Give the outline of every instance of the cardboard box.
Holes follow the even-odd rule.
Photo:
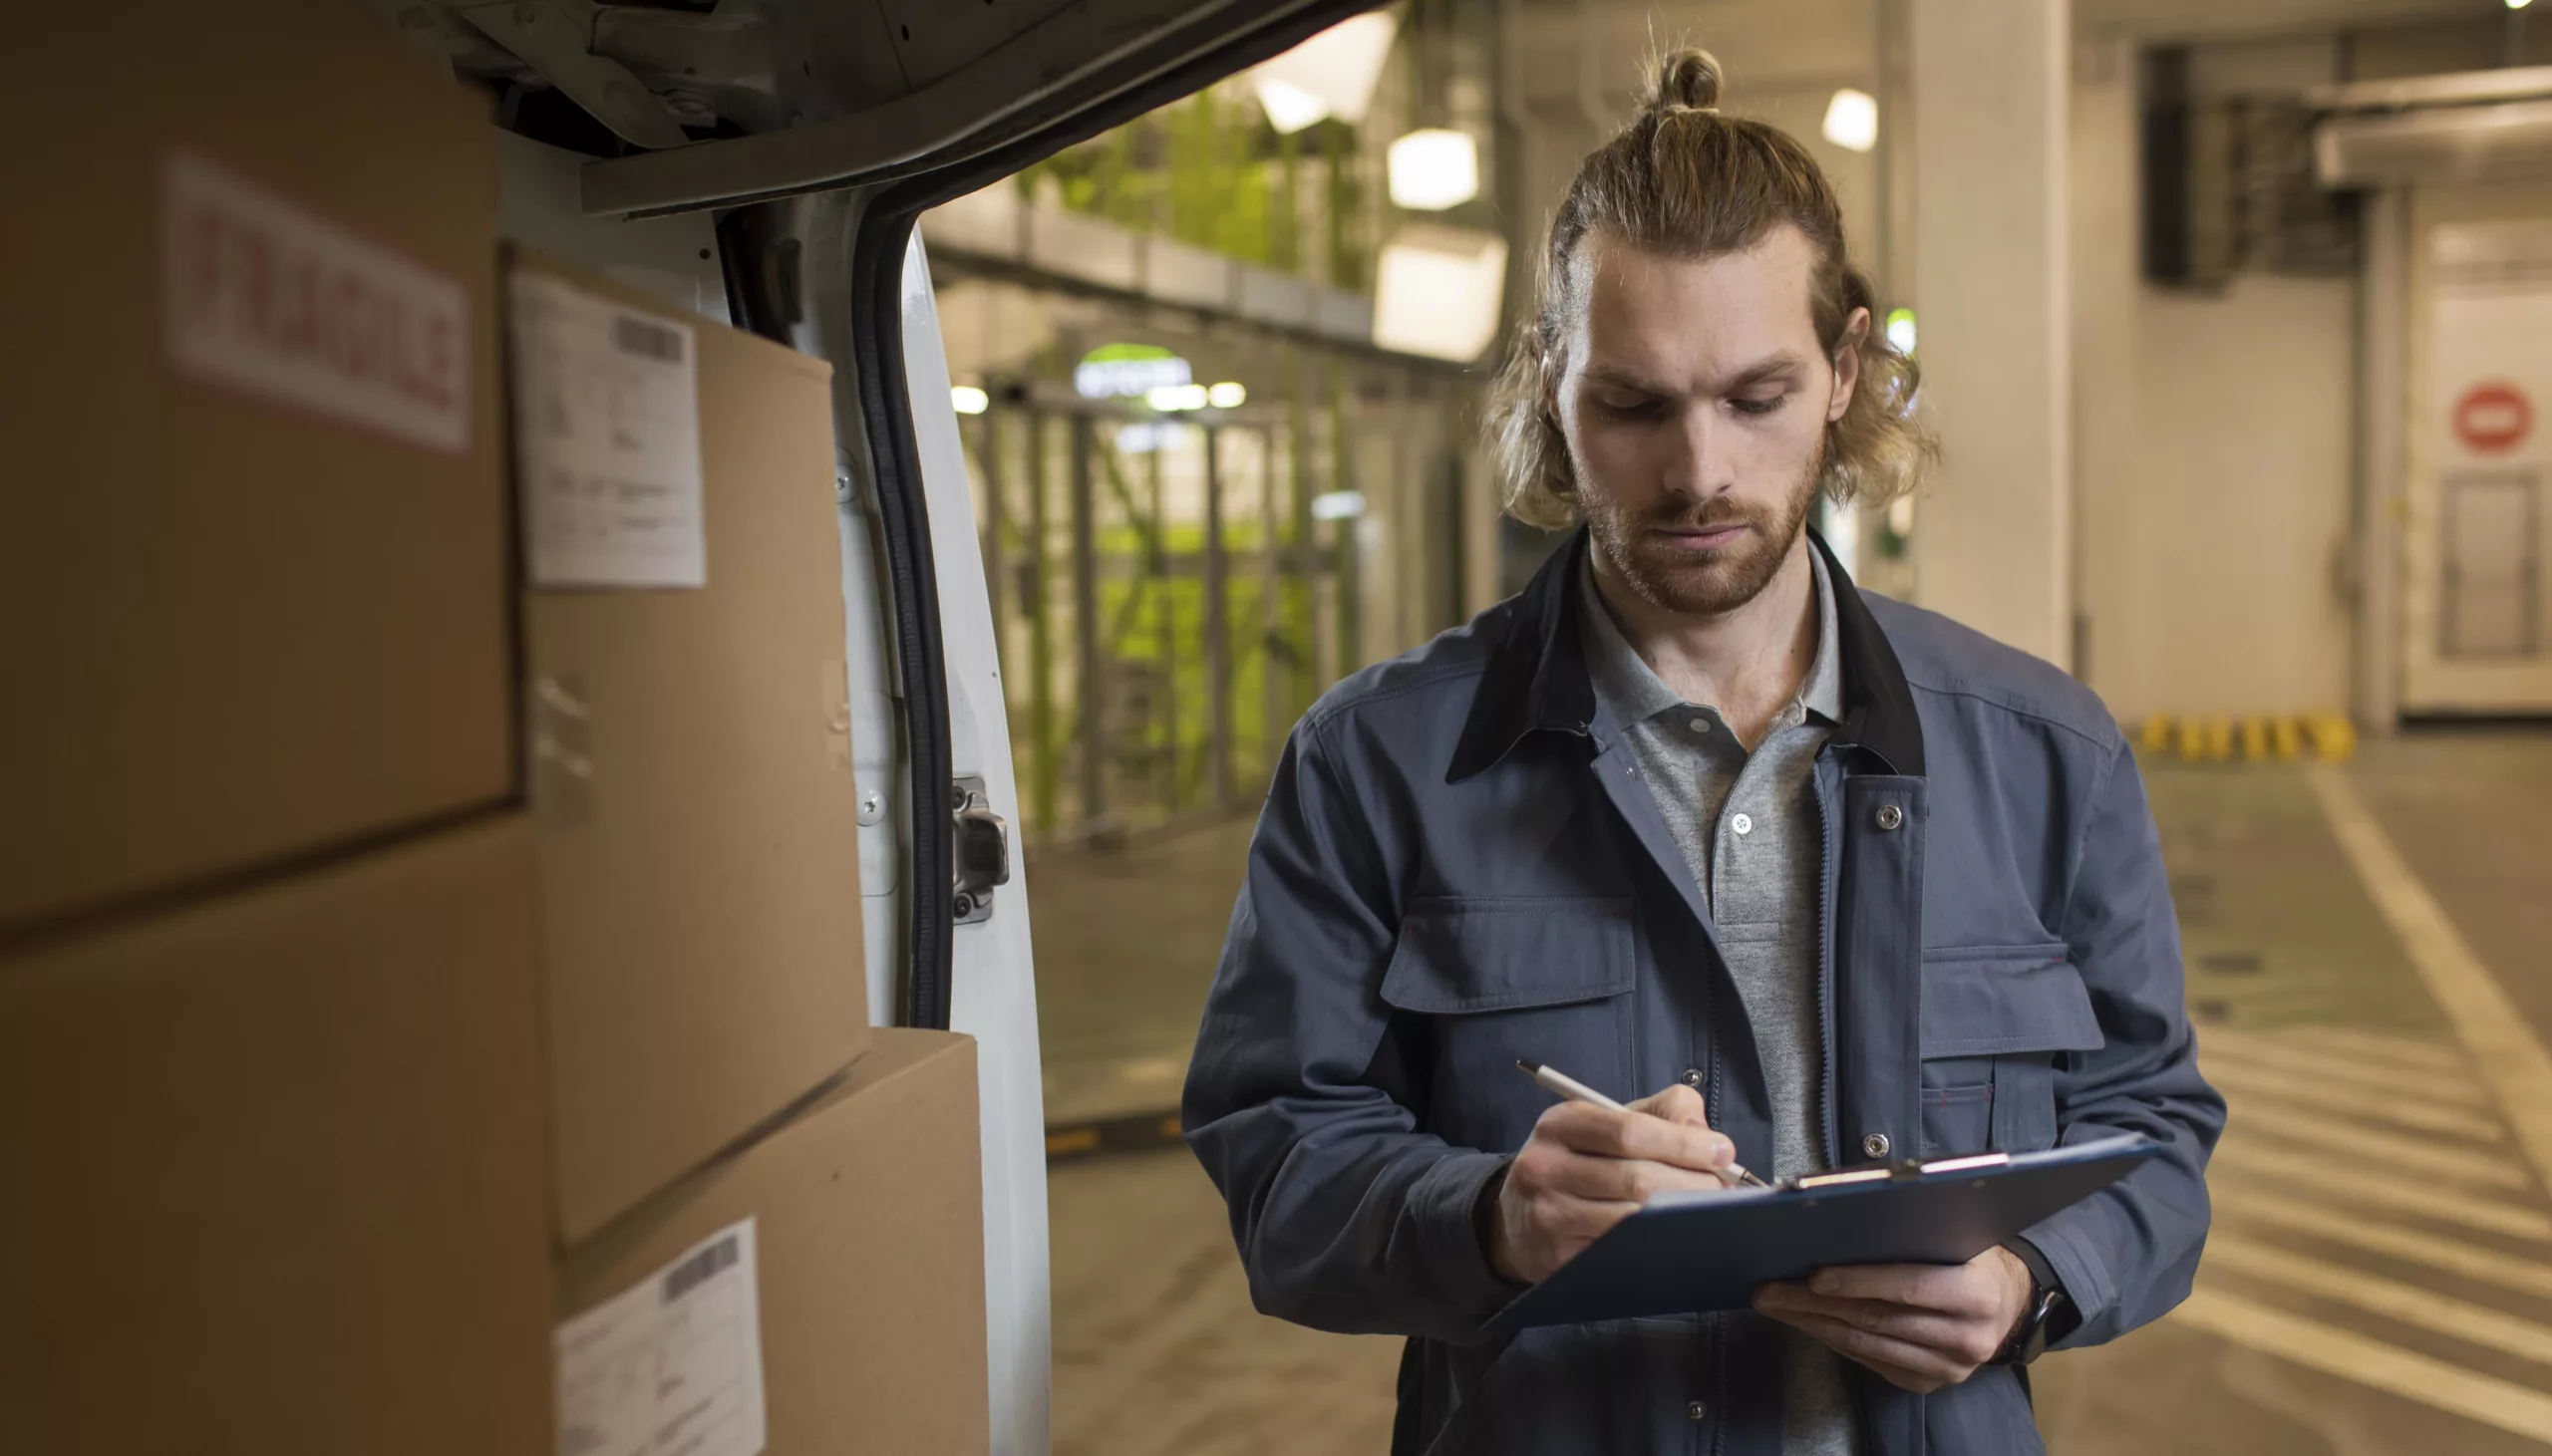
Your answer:
[[[591,1449],[587,1437],[616,1429],[748,1430],[759,1420],[772,1456],[963,1456],[988,1450],[989,1430],[976,1053],[972,1038],[948,1032],[884,1028],[839,1084],[768,1137],[661,1194],[567,1256],[561,1280],[560,1450]],[[634,1366],[659,1375],[615,1402],[613,1371]],[[705,1451],[754,1448],[706,1441]]]
[[[0,964],[0,1242],[10,1253],[7,1297],[0,1299],[0,1396],[11,1449],[31,1452],[506,1453],[546,1452],[551,1434],[546,1342],[552,1311],[529,826],[511,815],[256,889],[28,950]]]
[[[867,996],[848,717],[829,367],[783,346],[683,314],[630,290],[525,261],[507,279],[518,462],[525,516],[532,802],[539,827],[556,1113],[560,1234],[572,1243],[744,1137],[858,1055],[867,1032]]]
[[[0,237],[10,333],[0,375],[0,937],[498,803],[514,792],[505,485],[497,405],[492,236],[496,174],[485,104],[346,0],[289,0],[220,8],[153,1],[50,9],[18,35],[30,53],[100,62],[32,68],[14,99],[32,114],[65,119],[11,152],[10,187],[33,210]]]

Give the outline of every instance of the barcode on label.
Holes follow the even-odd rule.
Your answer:
[[[671,1269],[663,1277],[663,1302],[670,1305],[720,1273],[739,1264],[738,1240],[730,1234]]]
[[[637,317],[622,315],[615,319],[615,342],[620,352],[673,364],[681,364],[683,357],[683,342],[680,334],[674,329]]]

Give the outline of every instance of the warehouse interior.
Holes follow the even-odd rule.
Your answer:
[[[2196,1293],[2157,1323],[2030,1367],[2038,1431],[2059,1456],[2552,1451],[2552,24],[2522,0],[1330,0],[1185,5],[1163,0],[287,0],[242,10],[151,2],[34,19],[13,264],[0,582],[0,1242],[28,1253],[0,1321],[0,1392],[40,1451],[1312,1454],[1394,1450],[1401,1339],[1318,1331],[1258,1312],[1223,1202],[1181,1139],[1180,1096],[1271,777],[1322,695],[1512,597],[1569,537],[1509,517],[1487,420],[1563,191],[1676,46],[1706,45],[1727,70],[1724,110],[1789,131],[1830,180],[1941,458],[1912,497],[1813,517],[1852,584],[1943,614],[2070,673],[2132,742],[2161,836],[2202,1068],[2231,1105]]]

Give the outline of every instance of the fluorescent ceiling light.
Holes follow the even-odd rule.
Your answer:
[[[1192,377],[1188,362],[1154,346],[1115,345],[1095,350],[1074,368],[1075,391],[1086,398],[1141,397],[1158,387],[1188,384]]]
[[[1329,521],[1353,518],[1363,514],[1366,500],[1360,491],[1343,490],[1323,493],[1313,497],[1309,504],[1310,515],[1316,520]]]
[[[1213,384],[1207,392],[1207,401],[1213,408],[1225,410],[1237,408],[1246,402],[1247,394],[1245,387],[1241,383],[1228,381]]]
[[[1353,124],[1364,120],[1395,33],[1396,22],[1389,12],[1369,12],[1350,18],[1255,68],[1250,75],[1272,126],[1281,132],[1293,132],[1333,115]],[[1321,115],[1309,115],[1295,102],[1297,98],[1308,98],[1323,108]],[[1270,81],[1280,85],[1279,100],[1270,100]]]
[[[1387,154],[1390,199],[1400,208],[1416,210],[1442,210],[1472,199],[1478,192],[1477,150],[1474,139],[1466,132],[1443,129],[1423,129],[1406,134],[1392,144]]]
[[[986,412],[989,403],[988,392],[976,387],[960,385],[951,388],[952,409],[959,415],[979,415]]]
[[[1378,347],[1460,363],[1475,361],[1494,339],[1498,325],[1507,254],[1505,241],[1494,233],[1431,225],[1406,226],[1382,251],[1378,266],[1373,338]]]
[[[1847,88],[1838,90],[1832,96],[1822,124],[1822,135],[1830,144],[1857,152],[1868,152],[1875,145],[1878,133],[1878,115],[1876,100],[1865,92]]]
[[[1301,131],[1325,119],[1331,114],[1328,104],[1319,97],[1277,77],[1260,75],[1253,78],[1254,89],[1271,126],[1280,134],[1290,135]]]
[[[1146,402],[1155,410],[1166,412],[1182,412],[1204,408],[1209,402],[1209,391],[1206,386],[1191,384],[1157,386],[1146,393]]]

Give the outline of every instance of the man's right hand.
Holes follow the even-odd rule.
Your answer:
[[[1734,1143],[1708,1126],[1703,1096],[1680,1082],[1619,1112],[1565,1100],[1547,1109],[1506,1171],[1489,1224],[1489,1260],[1500,1276],[1517,1283],[1537,1284],[1658,1192],[1725,1188],[1725,1181],[1712,1171],[1734,1160]]]

